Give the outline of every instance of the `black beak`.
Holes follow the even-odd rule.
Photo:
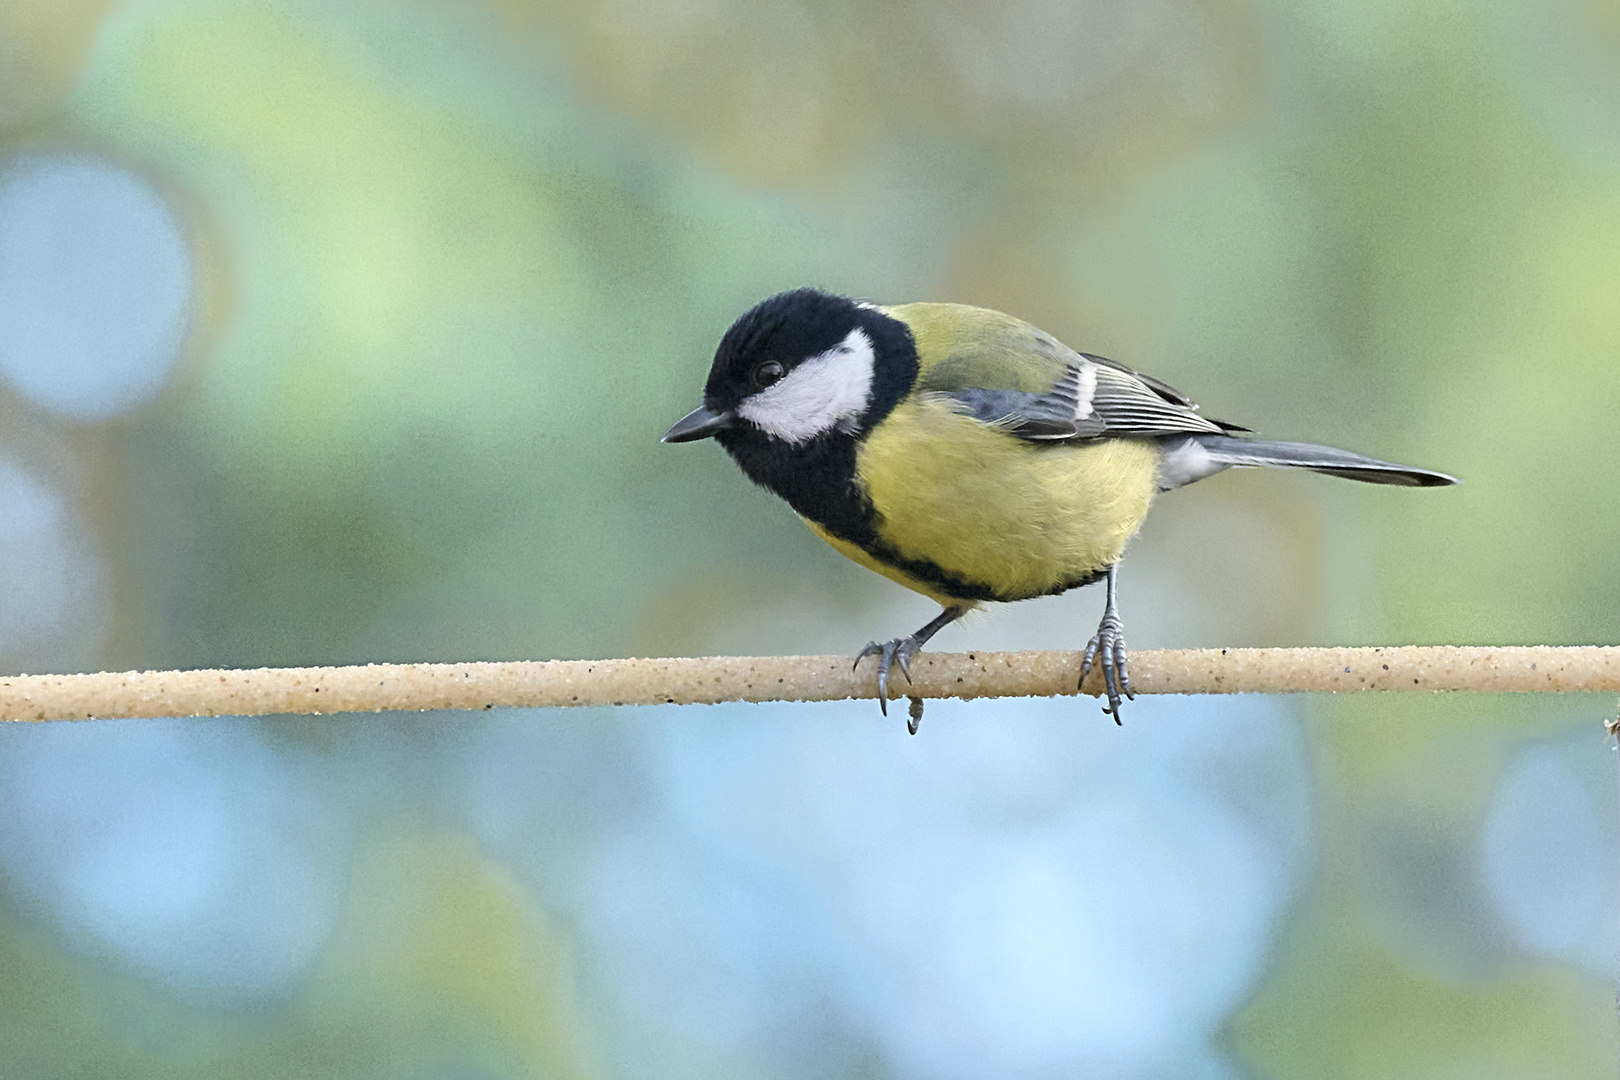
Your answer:
[[[721,431],[735,426],[736,416],[730,411],[717,413],[701,405],[677,421],[661,438],[662,443],[674,443],[694,441],[711,437]]]

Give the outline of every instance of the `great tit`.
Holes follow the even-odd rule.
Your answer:
[[[1075,351],[1029,323],[996,311],[958,304],[918,303],[884,307],[812,289],[798,289],[767,298],[738,318],[721,339],[699,406],[675,423],[661,438],[670,444],[714,437],[752,480],[784,498],[816,534],[847,557],[940,603],[942,613],[908,637],[866,645],[855,659],[878,655],[878,695],[885,712],[892,665],[910,677],[908,662],[936,632],[985,601],[1017,601],[1106,581],[1105,613],[1082,658],[1080,681],[1100,662],[1110,713],[1118,723],[1122,696],[1132,697],[1117,592],[1118,563],[1156,496],[1235,466],[1299,468],[1371,483],[1427,487],[1458,483],[1454,477],[1324,446],[1249,438],[1249,429],[1202,416],[1193,402],[1171,386],[1104,357]]]

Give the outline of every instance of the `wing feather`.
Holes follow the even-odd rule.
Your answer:
[[[1168,399],[1133,373],[1114,366],[1098,365],[1088,357],[1078,356],[1059,381],[1046,393],[966,387],[949,392],[963,410],[982,422],[999,425],[1017,437],[1038,441],[1099,439],[1126,436],[1146,437],[1192,433],[1222,434],[1234,428],[1199,415],[1194,405]]]
[[[927,357],[916,391],[948,395],[961,412],[1031,441],[1092,440],[1124,436],[1149,437],[1178,434],[1239,432],[1248,430],[1201,416],[1196,404],[1175,388],[1105,357],[1076,352],[1033,325],[1000,313],[954,305],[918,304],[892,309],[892,313],[906,317]]]

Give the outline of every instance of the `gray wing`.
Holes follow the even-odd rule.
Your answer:
[[[1039,393],[1000,389],[959,388],[950,392],[966,412],[980,421],[1005,428],[1011,434],[1030,441],[1089,440],[1126,436],[1147,437],[1191,433],[1222,433],[1248,430],[1201,416],[1190,400],[1164,383],[1139,374],[1115,362],[1086,354],[1072,354],[1074,359],[1050,391]]]

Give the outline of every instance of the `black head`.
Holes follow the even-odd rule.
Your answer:
[[[703,406],[680,421],[663,437],[665,442],[682,442],[719,435],[729,451],[740,442],[760,440],[798,446],[836,434],[857,436],[882,417],[909,389],[917,374],[916,349],[906,326],[873,306],[809,288],[781,293],[758,304],[736,320],[721,340],[705,388]]]
[[[876,542],[872,508],[856,475],[859,442],[910,390],[920,371],[915,343],[908,326],[873,306],[807,288],[773,296],[742,315],[722,338],[706,385],[703,405],[676,423],[663,438],[668,443],[714,437],[752,480],[782,496],[798,513],[842,538],[865,547]]]

